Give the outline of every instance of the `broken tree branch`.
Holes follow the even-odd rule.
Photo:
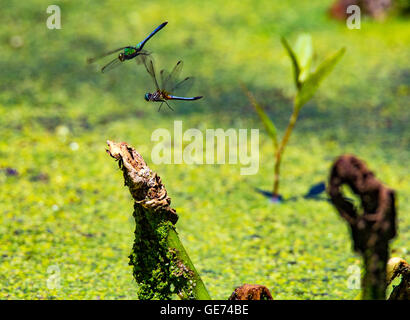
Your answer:
[[[107,140],[108,148],[107,153],[118,161],[119,166],[123,173],[125,183],[135,201],[133,215],[136,223],[134,244],[130,257],[129,264],[133,266],[133,275],[138,284],[138,299],[171,299],[173,294],[177,294],[182,299],[192,299],[209,300],[210,297],[200,277],[182,244],[175,229],[175,225],[178,219],[176,212],[170,205],[171,201],[160,178],[155,172],[151,171],[140,154],[134,149],[124,142],[117,143]]]
[[[352,155],[343,155],[336,160],[332,167],[329,182],[328,192],[334,205],[340,214],[348,223],[350,227],[354,246],[354,250],[362,255],[364,261],[365,273],[362,280],[363,299],[385,299],[385,294],[387,285],[386,280],[386,266],[389,256],[389,241],[396,236],[396,220],[395,197],[394,191],[384,186],[366,166],[364,162]],[[349,200],[344,197],[341,189],[343,185],[349,186],[354,193],[360,197],[363,212],[359,212],[357,208]]]

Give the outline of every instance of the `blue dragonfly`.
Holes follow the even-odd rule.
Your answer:
[[[155,85],[155,92],[145,94],[145,100],[149,102],[160,102],[159,112],[164,102],[171,110],[175,110],[170,106],[170,101],[180,100],[181,101],[194,101],[202,98],[202,96],[187,97],[183,96],[192,86],[194,82],[194,77],[187,77],[180,81],[179,78],[183,65],[183,61],[178,61],[174,68],[170,73],[165,70],[160,70],[161,87],[159,84],[156,74],[153,61],[151,57],[146,55],[142,55],[137,58],[144,64],[147,71],[150,75]],[[180,95],[173,95],[177,93]]]
[[[158,32],[167,25],[168,22],[165,22],[160,25],[153,31],[142,41],[135,46],[128,46],[119,48],[105,53],[93,58],[88,58],[87,61],[88,63],[92,63],[99,59],[120,51],[121,51],[117,57],[109,62],[104,66],[103,66],[101,70],[103,73],[114,68],[119,65],[126,60],[130,60],[138,56],[143,55],[147,56],[151,54],[143,49],[143,48],[148,41],[150,39]]]

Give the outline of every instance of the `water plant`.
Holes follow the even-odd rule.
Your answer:
[[[272,141],[275,152],[274,163],[274,179],[272,197],[272,201],[280,201],[281,197],[279,193],[280,173],[280,168],[284,152],[299,115],[300,111],[313,96],[320,84],[324,79],[332,70],[345,52],[345,48],[342,48],[335,53],[326,58],[314,71],[311,67],[313,58],[313,48],[311,36],[308,34],[301,34],[298,38],[295,46],[292,48],[284,36],[281,40],[283,45],[292,62],[294,83],[296,88],[296,94],[293,101],[293,111],[283,137],[280,141],[277,134],[277,129],[274,123],[269,117],[264,109],[257,101],[253,94],[242,83],[242,88],[247,95],[256,112],[260,118],[266,130]]]

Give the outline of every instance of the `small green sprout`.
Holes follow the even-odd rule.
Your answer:
[[[287,128],[281,141],[278,140],[276,126],[256,100],[252,93],[243,85],[243,89],[247,95],[272,140],[275,152],[274,175],[274,182],[272,196],[274,201],[280,199],[279,191],[280,171],[281,162],[284,151],[297,120],[301,109],[312,97],[325,77],[329,74],[345,52],[345,47],[339,50],[325,59],[314,71],[311,67],[313,56],[313,48],[310,34],[301,34],[298,38],[293,49],[283,36],[281,40],[284,47],[292,62],[293,67],[294,81],[296,89],[296,94],[294,100],[293,112],[290,118]]]

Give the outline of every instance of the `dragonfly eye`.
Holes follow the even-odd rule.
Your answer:
[[[120,61],[124,61],[125,59],[124,53],[120,53],[119,55],[119,59]]]
[[[145,95],[145,99],[146,101],[150,101],[151,95],[150,93],[146,93]]]

